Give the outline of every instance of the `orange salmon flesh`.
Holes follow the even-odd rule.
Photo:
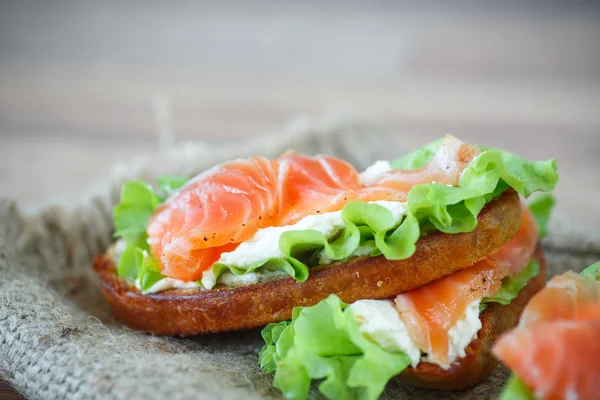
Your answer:
[[[599,283],[593,279],[569,271],[550,280],[544,289],[534,296],[524,310],[517,328],[501,336],[493,348],[493,354],[497,357],[509,368],[540,398],[545,400],[574,399],[584,400],[600,398],[600,312]]]

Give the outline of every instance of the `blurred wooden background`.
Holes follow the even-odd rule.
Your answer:
[[[587,224],[600,225],[600,156],[600,9],[592,2],[522,2],[396,3],[379,1],[364,3],[239,1],[215,4],[192,2],[122,2],[0,1],[0,195],[15,198],[27,208],[78,195],[85,187],[104,178],[107,168],[136,154],[160,150],[154,103],[168,99],[175,142],[194,140],[227,142],[276,130],[298,115],[318,116],[336,110],[378,121],[394,134],[392,146],[412,147],[448,132],[473,142],[502,147],[532,158],[558,158],[562,180],[557,193],[562,210]]]
[[[406,148],[449,132],[479,143],[504,147],[528,157],[558,158],[562,179],[558,193],[562,206],[578,219],[600,222],[599,207],[591,207],[590,197],[598,195],[600,158],[600,9],[582,2],[559,5],[484,2],[474,6],[464,2],[453,5],[374,2],[365,3],[303,2],[236,2],[218,5],[190,2],[47,2],[1,2],[0,21],[0,194],[13,197],[30,206],[77,195],[87,185],[103,178],[107,167],[139,153],[157,151],[159,144],[153,104],[157,98],[168,98],[172,112],[172,125],[176,140],[230,141],[275,130],[297,115],[321,115],[334,109],[374,119],[384,124]]]

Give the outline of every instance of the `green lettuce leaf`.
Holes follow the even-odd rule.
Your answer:
[[[145,243],[145,237],[135,242],[131,242],[127,243],[123,252],[120,257],[117,268],[117,272],[119,276],[127,279],[134,280],[138,278],[139,266],[138,264],[137,253],[138,250],[142,249]]]
[[[397,170],[399,169],[406,170],[416,169],[424,167],[432,158],[444,139],[443,137],[424,145],[424,146],[390,162],[392,169]]]
[[[585,269],[581,272],[581,275],[585,276],[590,277],[596,280],[600,280],[600,261],[591,265]]]
[[[535,197],[532,201],[529,202],[528,206],[534,217],[538,226],[539,232],[539,237],[542,238],[546,237],[548,233],[548,226],[551,214],[556,202],[554,197],[549,193],[545,193]]]
[[[282,347],[289,348],[291,345],[286,344],[285,337],[280,343],[279,340],[281,335],[291,323],[291,321],[284,321],[277,323],[272,323],[268,325],[262,330],[261,334],[265,343],[259,355],[259,364],[261,367],[263,373],[270,373],[275,371],[280,358],[275,345],[279,342],[279,346]],[[288,330],[287,336],[292,331],[293,330]]]
[[[515,276],[511,278],[507,277],[502,280],[502,285],[500,289],[497,293],[490,297],[483,298],[481,304],[484,305],[488,303],[498,303],[504,305],[510,304],[518,295],[521,290],[527,285],[529,281],[538,275],[540,270],[538,262],[533,258],[528,265]],[[481,312],[481,305],[480,310]]]
[[[472,160],[462,174],[457,188],[434,183],[418,185],[412,188],[408,194],[408,204],[409,210],[420,221],[429,221],[437,229],[445,233],[455,233],[472,231],[476,227],[478,214],[490,198],[498,194],[498,186],[509,185],[525,198],[529,197],[533,192],[540,191],[547,192],[553,190],[558,182],[557,168],[555,160],[529,162],[513,154],[496,150],[487,150]]]
[[[499,400],[535,400],[536,398],[529,388],[515,375],[513,374],[504,388],[500,396]]]
[[[267,325],[262,332],[265,343],[259,355],[259,363],[264,374],[275,371],[274,384],[288,399],[304,399],[308,396],[311,380],[322,380],[317,389],[326,397],[332,399],[377,399],[383,391],[388,381],[407,367],[411,362],[404,353],[391,353],[384,350],[364,337],[360,332],[354,316],[337,296],[332,295],[312,307],[298,307],[294,309],[292,321]]]
[[[461,176],[459,186],[478,190],[484,193],[489,193],[494,190],[500,178],[527,199],[533,193],[539,191],[546,192],[553,191],[558,181],[556,160],[540,161],[528,161],[511,153],[492,149],[484,152],[471,161]]]
[[[115,227],[114,237],[121,237],[127,242],[136,242],[146,234],[146,228],[149,219],[153,212],[163,200],[153,191],[151,186],[141,181],[129,181],[122,186],[120,199],[120,203],[113,208],[113,219]]]
[[[160,191],[165,194],[165,196],[169,197],[175,192],[186,184],[189,180],[189,178],[184,176],[164,176],[157,179],[158,186]]]
[[[151,216],[158,206],[163,203],[165,199],[162,195],[167,196],[187,182],[187,178],[179,177],[160,177],[157,182],[161,193],[156,193],[150,185],[141,181],[128,181],[122,186],[119,204],[113,208],[113,220],[115,227],[114,237],[121,238],[125,241],[125,248],[118,262],[117,270],[118,276],[131,280],[139,279],[143,291],[147,290],[155,283],[164,278],[158,268],[158,261],[150,255],[147,239],[146,227]]]
[[[158,266],[158,261],[147,252],[140,249],[136,249],[136,261],[138,265],[138,277],[141,290],[146,291],[152,287],[156,283],[165,278],[160,272]]]

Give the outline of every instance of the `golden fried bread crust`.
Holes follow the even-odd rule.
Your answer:
[[[94,267],[100,278],[103,292],[117,319],[133,328],[157,334],[186,336],[259,327],[274,322],[290,319],[293,308],[297,306],[312,306],[332,293],[349,303],[362,299],[383,299],[419,287],[471,265],[491,254],[516,234],[521,221],[521,208],[518,196],[512,189],[485,206],[479,216],[476,229],[468,233],[451,234],[433,233],[419,240],[414,255],[407,259],[398,261],[386,260],[383,256],[373,257],[356,257],[347,262],[336,263],[311,269],[309,278],[304,282],[298,282],[291,278],[284,278],[238,287],[217,287],[206,291],[179,289],[144,295],[116,275],[116,267],[109,256],[99,256],[95,262]]]
[[[477,338],[470,343],[466,350],[466,356],[460,359],[447,370],[442,369],[438,365],[422,362],[415,368],[409,368],[399,375],[400,380],[413,386],[418,387],[432,389],[461,390],[475,385],[485,380],[496,367],[498,362],[491,354],[491,349],[497,337],[502,333],[516,326],[523,309],[531,297],[543,288],[546,280],[545,273],[545,260],[540,246],[538,246],[535,256],[540,266],[540,274],[529,282],[527,286],[519,292],[519,296],[509,304],[504,306],[497,303],[490,303],[488,308],[481,313],[482,328],[479,330]]]

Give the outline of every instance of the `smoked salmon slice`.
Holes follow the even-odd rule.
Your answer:
[[[494,354],[500,358],[507,367],[516,372],[517,376],[529,387],[533,389],[534,394],[544,400],[574,399],[585,400],[600,399],[598,390],[600,371],[600,317],[596,320],[542,322],[528,329],[517,329],[509,334],[500,338],[494,348]]]
[[[598,297],[598,283],[594,279],[570,272],[554,277],[545,288],[533,297],[524,310],[520,322],[519,327],[501,336],[493,348],[493,354],[515,373],[518,377],[535,395],[544,400],[565,399],[600,399],[600,313],[600,301]]]
[[[470,267],[417,289],[396,296],[395,303],[414,343],[427,354],[429,359],[434,361],[444,368],[450,368],[449,349],[449,331],[466,312],[469,305],[478,299],[492,296],[502,287],[502,279],[508,276],[513,276],[529,264],[537,243],[537,226],[529,210],[524,205],[522,223],[517,234],[492,255]]]
[[[360,190],[359,175],[354,167],[342,160],[331,157],[307,157],[291,152],[287,152],[279,159],[279,163],[286,172],[282,177],[281,195],[282,201],[281,213],[275,225],[280,226],[289,225],[297,222],[308,215],[313,215],[325,212],[338,211],[347,203],[356,199],[356,193]]]
[[[448,134],[429,163],[422,168],[411,170],[393,170],[384,174],[361,193],[360,200],[365,201],[387,200],[392,201],[405,201],[409,190],[416,185],[426,182],[453,186],[457,186],[462,172],[467,166],[481,151],[476,147],[465,143]]]
[[[197,176],[157,209],[151,219],[147,229],[151,251],[160,262],[163,274],[177,279],[188,280],[199,279],[202,271],[212,265],[223,251],[232,250],[232,245],[248,239],[260,228],[272,225],[279,214],[280,200],[278,196],[280,183],[278,162],[257,157],[246,160],[230,162],[216,167]]]
[[[403,171],[397,170],[386,173],[378,180],[368,185],[362,185],[357,171],[345,161],[332,157],[321,156],[309,157],[289,152],[274,160],[258,157],[221,164],[197,176],[169,198],[155,211],[147,227],[148,240],[153,256],[158,259],[162,274],[167,276],[186,281],[199,279],[204,271],[210,268],[223,252],[232,251],[240,243],[249,239],[261,228],[292,224],[309,215],[341,210],[345,204],[355,200],[368,201],[405,201],[408,191],[417,184],[435,182],[456,186],[462,172],[470,160],[480,152],[476,147],[465,144],[452,136],[448,135],[430,162],[421,169]]]
[[[571,319],[575,317],[582,307],[586,307],[598,300],[598,282],[591,278],[580,275],[569,270],[565,274],[553,277],[548,283],[545,288],[534,296],[530,301],[524,310],[519,323],[521,327],[534,325],[538,321],[545,321]]]

